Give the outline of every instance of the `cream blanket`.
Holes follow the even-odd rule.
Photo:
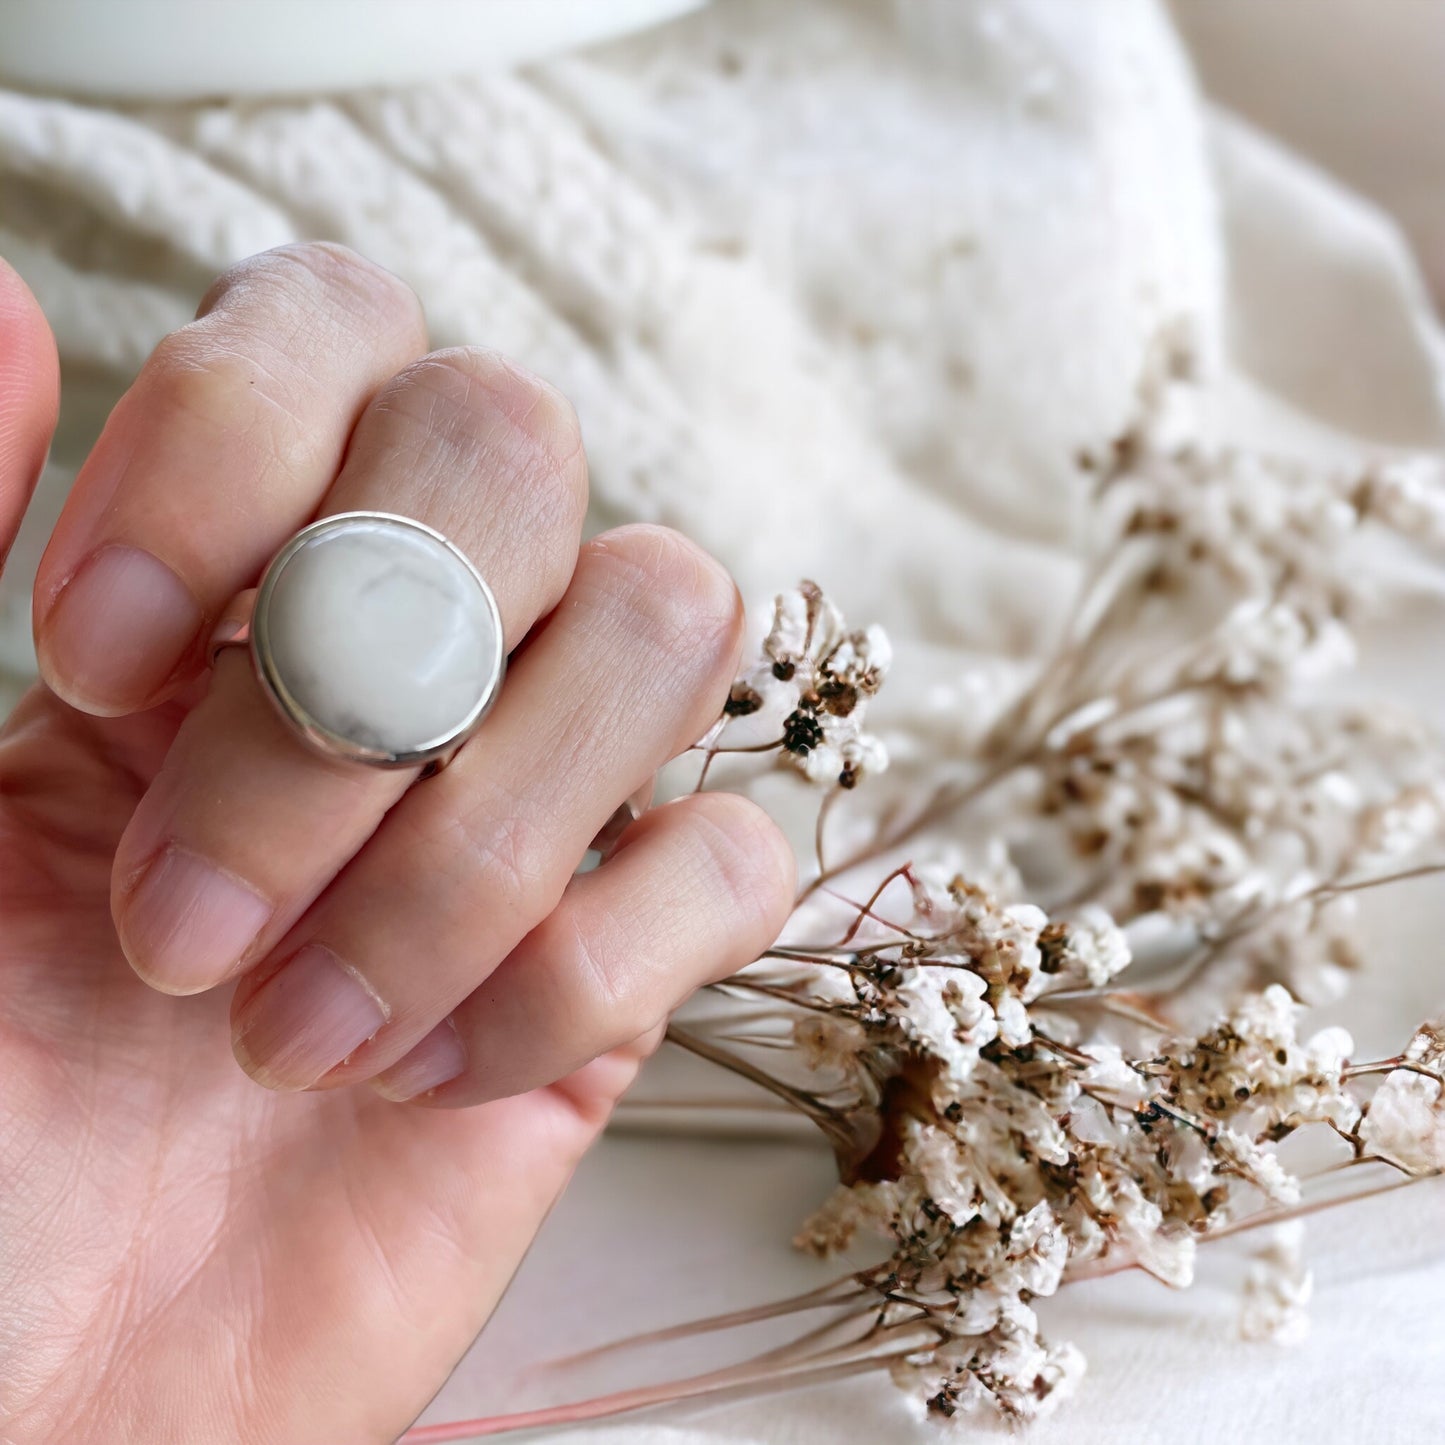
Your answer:
[[[0,250],[34,287],[57,332],[65,368],[64,418],[42,493],[0,592],[0,682],[13,690],[30,671],[26,594],[42,538],[106,409],[159,336],[185,321],[212,274],[249,253],[305,235],[342,239],[405,276],[424,299],[437,345],[479,340],[516,355],[576,400],[592,464],[595,525],[637,517],[678,525],[718,552],[754,601],[803,574],[818,576],[854,618],[882,620],[900,645],[892,703],[917,717],[944,716],[957,699],[907,680],[957,674],[965,658],[1012,670],[1032,656],[1070,598],[1082,484],[1075,456],[1106,441],[1126,419],[1147,351],[1162,333],[1188,333],[1214,366],[1208,426],[1225,435],[1344,455],[1445,446],[1442,342],[1408,251],[1383,217],[1259,135],[1203,104],[1165,14],[1150,0],[793,1],[732,0],[648,35],[519,74],[338,99],[114,110],[0,92]],[[1034,1441],[1438,1439],[1445,1435],[1445,1240],[1435,1188],[1320,1226],[1315,1337],[1291,1356],[1235,1340],[1229,1257],[1181,1300],[1147,1280],[1106,1280],[1053,1302],[1054,1332],[1081,1340],[1092,1362],[1084,1393]],[[770,1297],[817,1278],[786,1252],[786,1235],[821,1193],[827,1161],[773,1145],[609,1138],[586,1165],[491,1329],[427,1417],[441,1419],[520,1403],[519,1365],[612,1332]],[[613,1428],[616,1441],[845,1442],[934,1438],[874,1383]],[[1398,1013],[1351,1018],[1362,1042],[1384,1042],[1441,1002],[1440,979],[1404,975]],[[1442,908],[1423,894],[1389,937],[1418,958]]]

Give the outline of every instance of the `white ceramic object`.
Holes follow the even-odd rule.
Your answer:
[[[496,693],[504,665],[502,626],[491,591],[458,549],[421,524],[379,513],[357,513],[328,518],[303,531],[277,555],[261,584],[252,625],[252,644],[263,681],[286,718],[324,752],[382,765],[420,763],[447,754],[477,726]]]
[[[523,63],[636,30],[698,7],[706,0],[0,0],[0,80],[31,89],[117,98],[172,98],[323,91],[414,82],[439,76]]]

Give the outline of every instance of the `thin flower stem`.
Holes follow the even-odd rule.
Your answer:
[[[693,789],[694,794],[704,791],[713,762],[720,755],[732,755],[753,754],[773,751],[783,746],[783,739],[779,738],[773,742],[755,745],[723,748],[713,743],[697,745],[688,751],[701,751],[705,753],[703,765]]]
[[[1259,1211],[1202,1237],[1201,1243],[1227,1237],[1252,1229],[1310,1216],[1343,1205],[1385,1195],[1407,1187],[1440,1177],[1437,1173],[1394,1178],[1383,1184],[1337,1196],[1273,1210]]]
[[[801,904],[832,880],[903,845],[925,828],[985,794],[1029,759],[1025,757],[1007,760],[967,785],[947,784],[936,791],[932,800],[908,821],[849,857],[821,872],[802,889],[796,902]]]
[[[911,864],[904,863],[885,875],[864,904],[858,905],[847,899],[841,900],[858,910],[858,916],[845,934],[839,948],[849,945],[866,920],[876,921],[909,939],[917,936],[879,917],[873,911],[882,896],[893,883],[901,878],[913,882],[910,873]]]
[[[1302,1182],[1308,1182],[1362,1167],[1367,1165],[1378,1164],[1412,1178],[1427,1177],[1417,1175],[1405,1166],[1385,1156],[1360,1152],[1301,1177]],[[1363,1142],[1342,1133],[1340,1137],[1353,1144]]]
[[[788,1389],[813,1385],[890,1367],[910,1352],[902,1350],[886,1354],[834,1361],[825,1353],[817,1363],[792,1369],[778,1368],[751,1369],[751,1363],[662,1385],[626,1390],[571,1404],[503,1415],[415,1427],[402,1436],[397,1445],[443,1445],[528,1429],[555,1428],[656,1406],[721,1394],[746,1387]]]
[[[1046,737],[1053,728],[1086,705],[1075,702],[1059,712],[1037,739],[1021,746],[967,785],[946,784],[936,792],[933,799],[908,821],[845,860],[821,871],[800,892],[796,903],[801,904],[827,883],[859,866],[901,846],[922,831],[975,801],[1023,767],[1033,764],[1048,751]],[[1207,688],[1202,682],[1175,685],[1137,699],[1083,732],[1087,733],[1100,726]]]
[[[761,1112],[796,1118],[795,1106],[769,1100],[746,1098],[735,1099],[671,1097],[666,1099],[642,1100],[625,1096],[614,1106],[616,1111],[624,1114],[631,1111],[676,1110],[681,1111],[700,1110]]]
[[[1213,1231],[1196,1236],[1197,1244],[1203,1245],[1255,1229],[1306,1217],[1343,1205],[1385,1195],[1405,1187],[1441,1177],[1437,1174],[1393,1178],[1387,1183],[1333,1197],[1273,1210],[1260,1210]],[[1106,1257],[1065,1270],[1062,1282],[1067,1285],[1110,1276],[1141,1267],[1135,1258],[1111,1261]],[[1388,1162],[1371,1160],[1346,1160],[1339,1167],[1353,1166],[1363,1162]],[[1316,1178],[1332,1171],[1322,1171]]]
[[[552,1368],[569,1367],[592,1361],[623,1349],[638,1348],[732,1329],[793,1314],[840,1307],[869,1296],[872,1292],[858,1284],[856,1276],[850,1275],[810,1291],[763,1305],[724,1313],[697,1320],[627,1336],[550,1362]]]
[[[811,1097],[779,1080],[737,1055],[720,1048],[674,1023],[667,1028],[666,1039],[703,1059],[730,1070],[778,1096],[799,1110],[810,1119],[839,1147],[846,1148],[851,1141],[847,1130],[841,1120]]]
[[[826,871],[824,856],[824,836],[826,823],[833,807],[843,790],[840,786],[835,784],[825,796],[819,808],[814,831],[814,839],[815,859],[821,877]]]
[[[1151,991],[1156,996],[1177,996],[1198,978],[1223,949],[1245,937],[1288,909],[1305,904],[1321,905],[1339,896],[1365,891],[1394,883],[1438,875],[1445,871],[1445,862],[1438,862],[1352,881],[1322,883],[1300,894],[1277,900],[1203,942],[1199,949],[1181,964],[1182,975],[1166,987]]]
[[[1154,1030],[1166,1029],[1171,1026],[1168,1020],[1133,1007],[1127,1001],[1128,997],[1138,997],[1138,993],[1132,991],[1126,995],[1120,991],[1090,988],[1059,991],[1042,995],[1036,1000],[1035,1007],[1061,1007],[1072,1004],[1092,1007]]]
[[[1381,1073],[1387,1073],[1399,1070],[1416,1073],[1445,1086],[1445,1076],[1413,1060],[1406,1059],[1402,1055],[1390,1059],[1348,1066],[1342,1072],[1342,1078],[1346,1079]]]
[[[1435,862],[1368,878],[1346,882],[1322,884],[1292,902],[1302,901],[1314,897],[1327,899],[1336,895],[1357,892],[1392,883],[1411,880],[1445,873],[1445,862]]]
[[[797,1008],[801,1011],[825,1014],[834,1014],[838,1011],[836,1005],[807,997],[778,986],[769,985],[761,981],[733,977],[708,986],[713,991],[725,993],[729,990],[740,990],[770,998]]]
[[[827,965],[834,964],[836,960],[825,957],[830,952],[846,952],[831,945],[814,948],[781,947],[776,946],[760,955],[760,959],[772,959],[780,961],[807,964]]]
[[[1081,1050],[1054,1040],[1040,1032],[1035,1028],[1032,1033],[1032,1038],[1037,1042],[1069,1062],[1086,1068],[1098,1062],[1094,1058]]]
[[[769,742],[759,744],[724,747],[710,745],[703,749],[693,749],[705,751],[710,757],[739,755],[758,754],[778,750],[784,746],[784,739],[780,737]]]

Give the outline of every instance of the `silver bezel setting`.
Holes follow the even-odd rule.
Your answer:
[[[445,764],[480,725],[495,702],[505,672],[506,660],[500,611],[490,587],[469,558],[443,534],[413,518],[377,511],[354,511],[326,517],[298,531],[270,561],[259,584],[251,621],[249,647],[255,671],[264,691],[287,724],[311,747],[326,756],[381,768],[427,768],[433,771]],[[488,608],[498,640],[497,658],[481,697],[457,729],[400,755],[376,749],[337,734],[320,723],[292,696],[278,673],[269,633],[269,610],[275,587],[290,560],[313,539],[363,521],[404,528],[423,534],[445,547],[467,570]]]

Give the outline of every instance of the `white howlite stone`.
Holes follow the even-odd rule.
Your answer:
[[[416,753],[452,737],[466,722],[495,683],[501,663],[503,645],[490,600],[468,567],[443,543],[421,530],[377,519],[359,517],[312,536],[282,564],[275,577],[265,615],[266,640],[277,680],[299,707],[326,730],[361,747],[395,755]]]

